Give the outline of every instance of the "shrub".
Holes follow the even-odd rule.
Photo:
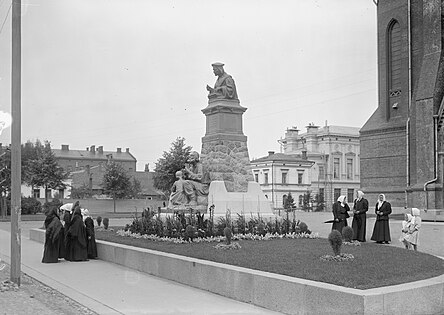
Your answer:
[[[105,229],[108,229],[109,225],[109,218],[105,217],[104,219],[103,217],[103,224]]]
[[[308,228],[307,224],[303,222],[299,222],[298,226],[299,226],[300,233],[306,233],[310,234],[311,232]]]
[[[41,202],[36,199],[32,197],[22,197],[21,202],[21,213],[24,214],[33,214],[38,213],[42,211],[42,207]]]
[[[185,238],[190,241],[192,242],[194,237],[196,236],[197,232],[195,227],[191,225],[187,225],[185,229]]]
[[[264,236],[266,233],[265,228],[265,224],[262,222],[260,222],[257,226],[257,233],[260,235]]]
[[[229,245],[231,244],[232,235],[232,231],[230,227],[226,226],[228,227],[225,227],[223,232],[225,237],[226,237],[226,244]]]
[[[342,236],[340,232],[336,230],[332,230],[328,237],[329,242],[332,248],[335,255],[335,256],[340,255],[340,251],[342,243]]]
[[[102,221],[102,217],[101,216],[97,216],[96,220],[99,227],[101,226]]]
[[[342,236],[345,242],[351,242],[353,237],[353,229],[349,226],[344,226],[342,230]]]

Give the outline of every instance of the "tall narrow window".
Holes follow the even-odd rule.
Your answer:
[[[341,194],[341,189],[339,188],[335,188],[334,191],[334,201],[338,201],[337,200]]]
[[[303,173],[298,173],[298,184],[302,184],[303,182]]]
[[[354,189],[347,189],[347,201],[349,202],[353,202],[354,200]]]
[[[254,174],[255,182],[259,182],[259,174],[257,173]]]
[[[264,184],[266,184],[267,185],[269,180],[268,177],[268,173],[264,173]]]
[[[287,184],[287,174],[289,173],[285,172],[282,172],[282,184]]]
[[[323,180],[325,179],[325,175],[324,166],[319,166],[319,180]]]
[[[401,53],[402,49],[401,34],[401,28],[399,24],[396,20],[392,20],[388,26],[387,35],[387,95],[387,120],[390,119],[393,110],[398,110],[401,93]]]
[[[353,160],[352,158],[348,158],[347,161],[347,179],[352,180],[353,178]]]
[[[335,179],[339,179],[340,165],[340,159],[338,158],[334,158],[333,173],[334,180]]]

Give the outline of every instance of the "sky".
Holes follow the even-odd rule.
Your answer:
[[[215,62],[224,62],[226,72],[234,78],[241,106],[248,108],[243,115],[243,131],[247,138],[250,159],[266,156],[268,151],[280,152],[279,139],[284,136],[287,128],[296,127],[303,132],[308,124],[362,127],[377,107],[377,60],[376,7],[372,0],[174,0],[22,0],[22,141],[49,140],[53,148],[60,149],[63,143],[74,149],[85,149],[92,145],[103,146],[105,151],[128,148],[137,160],[137,170],[143,170],[146,163],[152,171],[158,160],[176,138],[183,137],[187,145],[200,152],[205,131],[205,115],[200,111],[208,105],[206,85],[213,86],[216,80],[210,65]],[[11,23],[10,0],[0,0],[0,111],[11,112]],[[0,134],[0,143],[11,143],[10,127]]]

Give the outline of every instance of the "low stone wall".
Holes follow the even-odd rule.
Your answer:
[[[97,241],[99,259],[118,264],[146,273],[225,296],[239,301],[249,303],[286,314],[434,314],[444,313],[444,275],[429,279],[400,285],[364,290],[353,289],[307,280],[238,267],[140,248],[102,241]],[[44,242],[44,230],[34,228],[30,233],[30,239],[40,242]],[[406,303],[413,300],[415,303]]]

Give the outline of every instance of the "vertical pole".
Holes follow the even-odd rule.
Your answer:
[[[11,128],[11,257],[10,280],[20,285],[21,267],[21,235],[20,226],[21,204],[21,0],[12,0],[12,62],[11,85],[11,110],[13,122]]]

